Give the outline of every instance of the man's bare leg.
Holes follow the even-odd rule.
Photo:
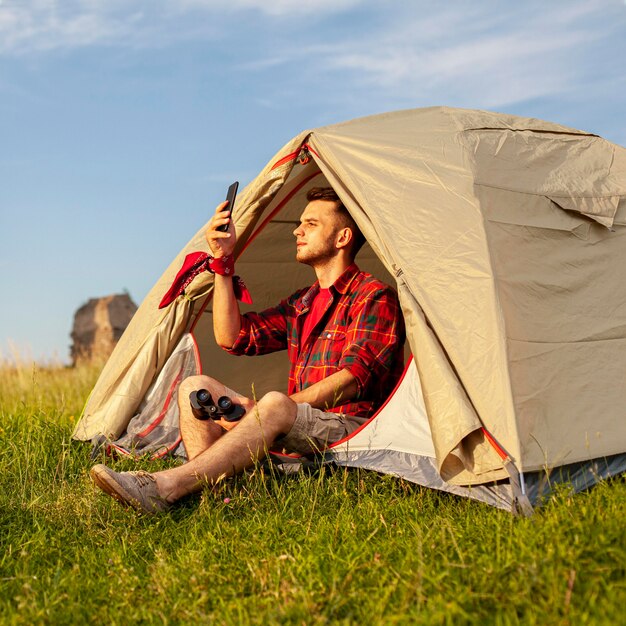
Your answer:
[[[203,389],[207,389],[213,398],[215,403],[220,396],[228,395],[236,403],[246,406],[251,405],[251,401],[247,398],[233,392],[218,381],[208,376],[201,375],[186,378],[181,384],[178,391],[179,420],[180,430],[188,460],[193,459],[213,445],[225,432],[221,426],[211,419],[203,420],[196,419],[191,409],[189,398],[190,393]]]
[[[186,495],[198,491],[206,484],[215,484],[222,478],[231,476],[251,466],[257,461],[265,457],[268,449],[279,435],[289,432],[296,418],[297,406],[288,396],[278,392],[270,392],[262,398],[252,410],[248,412],[234,429],[212,441],[209,447],[197,455],[184,465],[153,474],[161,497],[171,503]],[[210,435],[204,440],[208,441]]]

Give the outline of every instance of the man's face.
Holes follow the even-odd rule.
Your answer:
[[[300,219],[300,225],[293,231],[296,238],[296,260],[312,266],[329,259],[337,255],[336,238],[339,227],[336,209],[336,202],[324,200],[312,200],[306,207]]]

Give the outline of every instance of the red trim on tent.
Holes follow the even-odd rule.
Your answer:
[[[168,409],[175,391],[182,378],[183,369],[182,367],[171,384],[162,409],[157,418],[150,423],[145,429],[136,435],[137,437],[142,438],[146,436],[156,428],[161,422],[163,420]]]
[[[349,440],[361,431],[375,419],[386,406],[397,391],[405,377],[408,371],[408,369],[413,359],[412,354],[407,361],[403,372],[399,380],[393,390],[382,405],[375,413],[374,415],[347,436],[340,440],[329,445],[326,449],[331,449]]]
[[[177,448],[182,441],[182,437],[180,435],[175,442],[171,445],[163,448],[153,454],[150,458],[150,460],[154,460],[162,458],[166,456],[171,452]]]
[[[300,189],[313,178],[321,174],[321,170],[307,177],[307,178],[300,183],[280,202],[276,208],[262,223],[252,234],[244,246],[240,254],[241,255],[256,238],[269,222]],[[199,310],[190,328],[189,332],[192,333],[201,316],[205,310],[212,297],[212,293],[206,296],[206,298]]]
[[[485,429],[487,428],[482,427],[483,433],[488,441],[492,446],[501,458],[503,460],[508,460],[509,456],[499,445],[490,433]]]
[[[301,149],[300,148],[296,151],[291,153],[280,159],[275,163],[272,166],[270,171],[271,171],[290,161],[295,159],[299,153]]]
[[[202,375],[202,364],[198,344],[196,339],[190,330],[190,334],[192,341],[194,352],[194,356],[196,364],[196,368],[198,375]]]
[[[272,166],[270,171],[274,170],[284,164],[297,158],[303,148],[314,154],[315,156],[319,158],[319,154],[308,145],[310,144],[304,143],[295,151],[281,158],[276,162]]]
[[[106,456],[113,457],[112,450],[123,456],[129,457],[133,455],[127,450],[111,442],[106,445]]]

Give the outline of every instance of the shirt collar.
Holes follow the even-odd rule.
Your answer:
[[[348,292],[349,287],[360,271],[357,265],[353,262],[336,280],[331,286],[331,292],[334,290],[343,295]],[[295,305],[296,313],[298,315],[309,309],[313,300],[319,291],[319,281],[316,281],[304,294]]]
[[[352,282],[356,277],[360,271],[355,262],[353,262],[332,285],[336,291],[342,294],[346,294]]]

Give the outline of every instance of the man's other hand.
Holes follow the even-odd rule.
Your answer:
[[[243,406],[246,411],[246,415],[252,411],[256,411],[256,403],[251,399],[240,396],[235,399],[235,401]],[[241,420],[230,422],[222,418],[214,421],[218,424],[225,430],[228,431],[233,429],[239,424]]]
[[[233,222],[230,218],[230,213],[227,202],[223,202],[218,206],[214,215],[205,234],[206,239],[213,256],[219,258],[233,254],[236,241],[236,235]],[[228,223],[228,230],[224,232],[217,230],[217,228]]]

